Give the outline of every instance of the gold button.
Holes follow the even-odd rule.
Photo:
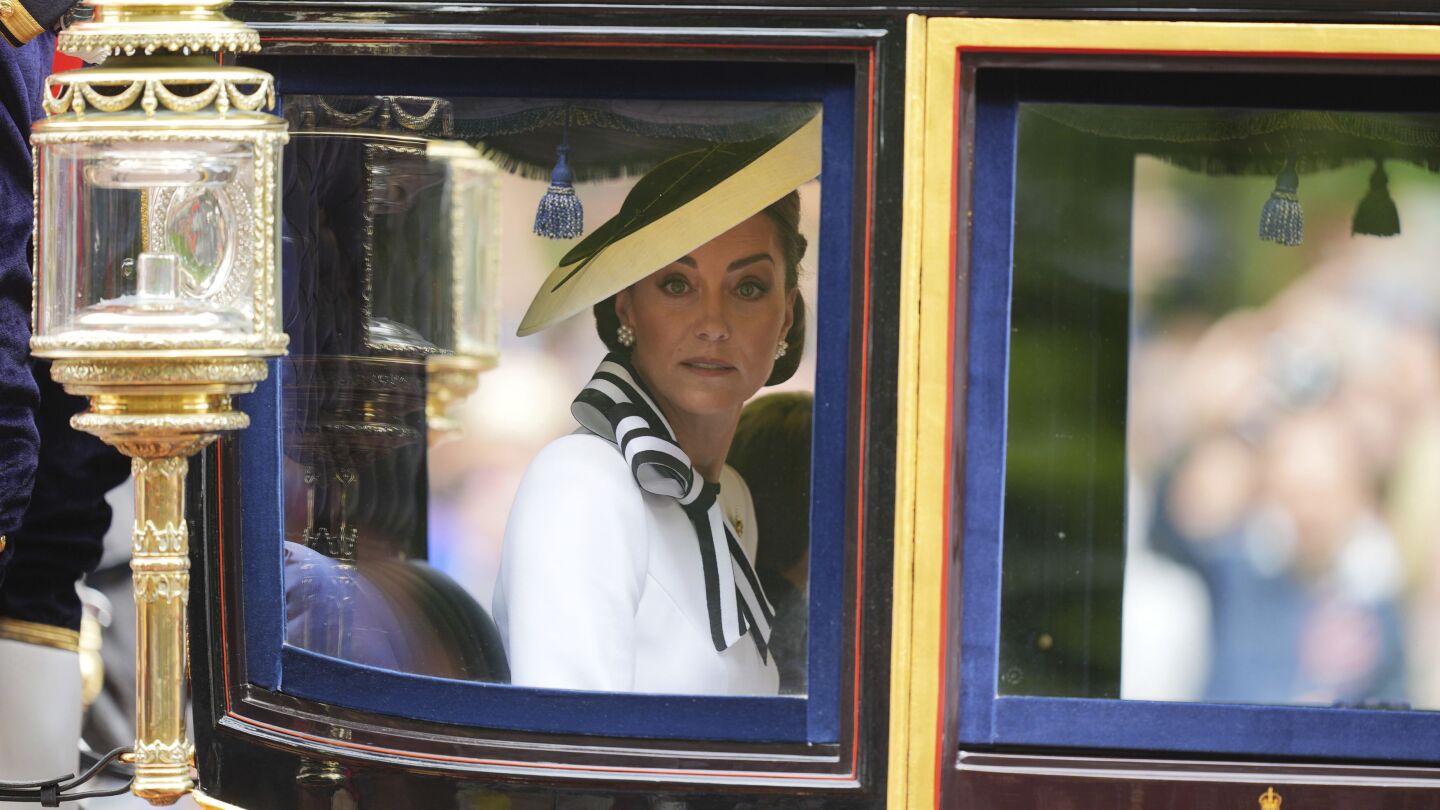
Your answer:
[[[5,550],[7,543],[6,537],[4,535],[0,535],[0,552],[3,552]]]

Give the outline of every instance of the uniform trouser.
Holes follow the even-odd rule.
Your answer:
[[[37,361],[31,365],[41,396],[36,422],[40,438],[40,452],[31,498],[19,530],[9,537],[7,559],[0,569],[0,709],[0,781],[31,781],[56,777],[76,769],[81,713],[77,648],[81,609],[76,582],[98,564],[111,515],[103,495],[128,475],[128,460],[93,437],[71,429],[68,418],[83,407],[84,400],[67,395],[50,379],[48,365]]]

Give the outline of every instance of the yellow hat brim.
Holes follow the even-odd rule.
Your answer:
[[[755,160],[682,206],[601,249],[577,272],[578,261],[555,268],[540,287],[517,331],[518,336],[527,336],[584,311],[742,223],[821,173],[821,120],[817,116]]]

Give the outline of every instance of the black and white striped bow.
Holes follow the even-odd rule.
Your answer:
[[[726,650],[750,631],[763,661],[768,659],[768,641],[774,614],[757,577],[740,544],[725,523],[718,502],[719,484],[706,482],[694,468],[687,454],[675,442],[673,431],[638,378],[622,357],[609,354],[571,405],[572,414],[583,427],[618,445],[638,485],[646,492],[676,498],[692,524],[699,544],[712,640],[717,651]]]

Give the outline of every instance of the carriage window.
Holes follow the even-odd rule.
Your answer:
[[[1431,630],[1440,600],[1440,511],[1433,493],[1440,482],[1440,277],[1434,265],[1440,205],[1440,117],[1299,110],[1163,108],[1024,103],[1018,119],[998,694],[1004,695],[1420,709],[1440,709],[1440,642]]]
[[[542,688],[708,695],[806,694],[811,412],[816,380],[820,199],[820,106],[810,103],[294,96],[285,103],[293,128],[286,164],[286,326],[292,341],[282,372],[286,643],[311,653],[409,674]],[[454,255],[498,251],[499,298],[468,302],[454,277]],[[456,156],[495,167],[488,190],[468,203],[456,200]],[[469,308],[485,309],[491,348],[477,357],[464,352]]]

